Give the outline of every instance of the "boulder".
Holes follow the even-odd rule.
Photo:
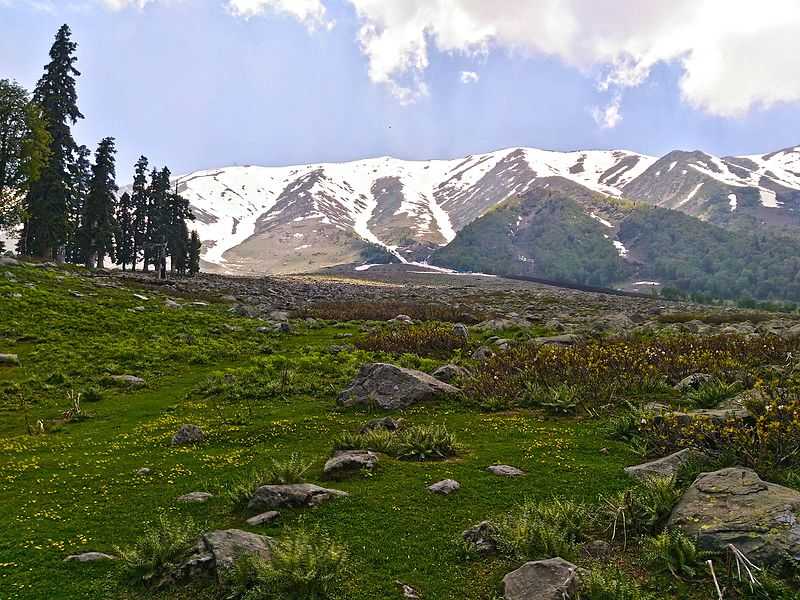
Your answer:
[[[469,337],[469,332],[467,327],[464,324],[458,323],[453,325],[453,334],[460,338],[465,345],[468,341]]]
[[[732,467],[709,473],[702,473],[687,490],[672,512],[667,526],[678,528],[697,540],[700,547],[712,551],[724,551],[728,544],[733,544],[754,562],[769,566],[776,565],[787,558],[796,563],[800,560],[800,525],[797,520],[800,513],[800,492],[775,484],[765,482],[752,470],[741,467]]]
[[[392,319],[390,319],[390,322],[397,322],[405,324],[413,324],[413,320],[410,316],[402,314],[398,315]]]
[[[121,385],[125,385],[133,387],[140,387],[146,384],[145,380],[137,376],[125,374],[123,375],[113,375],[109,377],[113,382]]]
[[[450,479],[446,479],[430,485],[427,489],[434,493],[444,495],[448,495],[457,491],[460,487],[460,482]]]
[[[211,531],[202,535],[188,559],[179,566],[172,579],[191,579],[210,576],[215,578],[219,581],[223,581],[226,575],[235,565],[237,561],[246,556],[256,556],[264,560],[271,560],[272,556],[271,550],[272,540],[267,537],[241,530],[231,529]]]
[[[19,366],[20,362],[17,354],[0,354],[0,366]]]
[[[375,404],[380,408],[389,410],[404,408],[422,402],[431,400],[439,396],[457,394],[459,389],[436,379],[423,372],[384,363],[369,363],[364,365],[350,387],[344,390],[338,398],[338,403],[343,406],[365,405],[369,406]]]
[[[259,514],[247,519],[246,523],[251,526],[256,526],[266,524],[271,524],[277,520],[280,516],[280,513],[277,511],[267,511]]]
[[[211,493],[199,491],[195,491],[178,497],[177,500],[178,502],[187,503],[204,503],[209,501],[213,496]]]
[[[577,567],[559,557],[526,563],[519,568],[505,575],[502,582],[503,588],[503,596],[505,600],[562,600],[575,597],[579,589],[580,581]]]
[[[487,471],[491,473],[499,476],[512,477],[516,477],[521,476],[527,474],[519,468],[513,466],[500,464],[498,465],[492,465],[487,467]]]
[[[197,425],[189,424],[184,424],[173,436],[171,442],[172,446],[183,445],[201,443],[204,439],[204,433]]]
[[[105,553],[99,552],[92,551],[68,556],[63,560],[66,562],[94,562],[110,560],[116,560],[116,557]]]
[[[164,301],[164,304],[165,308],[172,309],[177,309],[181,308],[181,305],[177,302],[169,298]]]
[[[494,356],[495,353],[487,346],[481,346],[472,353],[471,359],[483,362]]]
[[[301,484],[286,484],[261,486],[256,489],[248,504],[248,511],[262,511],[280,508],[297,507],[310,507],[319,505],[327,501],[340,497],[345,497],[350,495],[343,491],[321,487],[314,484],[305,483]]]
[[[582,338],[575,334],[561,334],[563,335],[541,337],[533,338],[532,343],[537,346],[550,345],[565,346],[569,346],[577,344],[581,342]]]
[[[479,555],[488,555],[496,553],[498,544],[497,537],[497,530],[491,522],[487,521],[483,521],[474,526],[469,529],[465,530],[462,534],[464,541],[471,545]]]
[[[374,430],[384,430],[392,432],[399,430],[403,425],[403,419],[395,419],[391,417],[385,417],[381,418],[377,418],[367,421],[360,429],[361,434],[367,433]]]
[[[686,448],[662,458],[642,464],[626,467],[624,470],[626,474],[635,479],[642,480],[652,477],[674,477],[682,465],[690,461],[695,460],[699,461],[707,458],[705,454],[695,449],[690,448]]]
[[[695,373],[686,377],[673,387],[676,391],[684,393],[692,390],[696,390],[706,383],[714,379],[711,375],[703,373]]]
[[[785,330],[784,335],[787,338],[791,340],[800,339],[800,323]]]
[[[18,260],[12,257],[2,256],[0,259],[0,266],[6,267],[15,266],[19,266],[20,264]]]
[[[447,364],[437,368],[432,374],[432,376],[440,381],[447,383],[450,383],[458,379],[468,376],[468,372],[465,368],[451,364]]]
[[[343,450],[335,453],[336,454],[325,463],[323,471],[323,478],[337,480],[346,478],[354,475],[362,471],[372,472],[377,466],[378,462],[378,458],[376,454],[367,450]]]

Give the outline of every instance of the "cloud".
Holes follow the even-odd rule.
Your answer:
[[[404,102],[426,95],[425,75],[432,51],[473,56],[500,49],[524,55],[551,56],[592,77],[599,76],[600,88],[614,94],[646,81],[653,67],[660,63],[675,63],[681,68],[680,91],[685,101],[709,113],[729,117],[742,115],[753,107],[800,100],[800,74],[796,57],[800,55],[800,13],[795,0],[772,0],[763,3],[750,0],[526,0],[504,0],[500,10],[495,3],[482,0],[350,0],[361,23],[358,40],[367,59],[370,80],[385,85]],[[619,120],[614,101],[602,111]]]
[[[108,9],[116,11],[122,10],[131,7],[135,7],[141,9],[154,0],[100,0],[100,3]]]
[[[461,83],[466,84],[475,83],[479,81],[479,74],[475,72],[471,71],[461,71],[460,75],[460,79]]]
[[[591,113],[594,120],[601,128],[606,129],[614,128],[622,121],[621,106],[621,95],[617,94],[609,104],[604,107],[593,107]]]
[[[310,30],[320,28],[331,29],[335,23],[327,18],[326,9],[321,0],[227,0],[227,7],[234,16],[249,18],[261,15],[269,11],[285,14],[295,18],[306,26]]]

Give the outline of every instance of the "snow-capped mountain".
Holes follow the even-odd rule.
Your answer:
[[[756,224],[800,226],[800,146],[763,155],[719,158],[700,152],[675,151],[659,158],[622,150],[558,152],[516,147],[454,160],[408,161],[385,157],[348,162],[277,167],[232,167],[198,172],[177,178],[179,192],[190,200],[197,218],[196,225],[204,244],[205,267],[230,272],[299,272],[358,260],[380,246],[404,260],[423,260],[432,249],[452,241],[457,231],[509,197],[553,185],[580,198],[587,213],[614,228],[614,210],[605,200],[608,195],[675,209],[721,225]]]

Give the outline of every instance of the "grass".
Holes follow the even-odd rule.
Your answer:
[[[393,319],[399,315],[405,315],[416,321],[434,321],[473,324],[489,318],[486,313],[473,307],[464,308],[435,303],[377,301],[373,302],[333,302],[329,301],[316,304],[312,307],[300,312],[297,316],[339,321],[387,321]]]
[[[346,432],[338,436],[334,441],[334,450],[371,450],[379,452],[405,460],[415,460],[419,461],[443,459],[456,455],[459,449],[459,445],[454,434],[446,429],[446,425],[415,425],[402,428],[397,431],[388,431],[384,429],[373,429],[364,433],[356,433]]]
[[[351,495],[310,510],[286,509],[277,524],[250,528],[224,496],[224,488],[241,481],[245,490],[271,471],[270,477],[318,482],[333,444],[364,423],[365,411],[336,408],[336,398],[364,362],[388,359],[382,352],[360,349],[329,350],[346,335],[358,333],[359,323],[313,326],[297,321],[291,334],[255,334],[258,322],[233,315],[218,302],[168,311],[163,289],[146,289],[147,302],[133,297],[136,287],[116,286],[113,278],[88,279],[81,269],[14,268],[16,283],[0,276],[0,351],[19,354],[21,366],[0,369],[0,598],[13,600],[106,598],[173,600],[217,600],[228,593],[207,582],[200,586],[141,591],[117,571],[146,575],[175,560],[197,529],[243,528],[273,537],[286,555],[268,569],[280,570],[281,585],[294,585],[310,563],[325,565],[319,573],[336,573],[326,594],[348,600],[396,598],[398,579],[421,591],[426,599],[488,600],[496,596],[502,576],[520,563],[507,555],[469,562],[456,542],[471,525],[510,513],[525,498],[533,505],[559,497],[581,506],[596,506],[600,497],[614,497],[631,485],[622,468],[638,459],[625,441],[607,440],[608,418],[580,419],[525,408],[487,414],[461,402],[438,402],[400,411],[407,427],[393,441],[402,449],[381,458],[381,469],[370,476],[336,483]],[[198,424],[207,435],[203,445],[172,448],[169,438],[184,423]],[[62,561],[66,555],[91,550],[122,554],[122,562],[87,564]],[[400,365],[431,371],[446,360],[409,354],[387,357]],[[668,585],[661,575],[649,583],[631,560],[622,559],[625,574],[646,588]],[[512,464],[528,472],[525,477],[502,479],[484,471],[487,465]],[[426,486],[445,478],[459,480],[462,488],[450,497],[431,494]],[[192,491],[215,491],[216,497],[204,504],[179,504],[176,497]],[[62,414],[72,407],[69,392],[81,393],[80,409],[92,418],[66,421]],[[141,376],[147,385],[137,388],[109,384],[109,375]],[[298,532],[322,532],[327,542],[314,554]],[[704,579],[687,598],[711,598],[709,582]],[[344,575],[331,557],[347,549]],[[251,588],[274,576],[261,571]],[[300,590],[298,597],[313,597],[314,590]]]

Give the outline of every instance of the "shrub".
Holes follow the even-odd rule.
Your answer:
[[[330,539],[327,535],[317,530],[296,529],[285,534],[272,548],[272,561],[251,557],[240,560],[232,576],[234,596],[244,600],[322,600],[332,597],[342,586],[347,555],[346,548]]]
[[[695,407],[703,409],[714,408],[722,401],[732,396],[741,390],[741,385],[739,382],[727,383],[718,379],[714,378],[702,384],[699,388],[690,391],[687,395],[687,400],[692,403]]]
[[[588,506],[568,499],[554,498],[550,500],[527,501],[503,518],[497,525],[497,534],[498,544],[502,552],[520,560],[533,560],[557,556],[567,559],[574,558],[577,553],[577,544],[585,539],[584,533],[591,525],[591,511]]]
[[[577,600],[657,600],[655,595],[642,591],[637,582],[618,568],[596,565],[582,580],[580,591]]]
[[[613,495],[601,498],[600,517],[606,524],[606,529],[613,541],[620,535],[627,542],[628,535],[644,532],[658,532],[666,522],[672,510],[682,495],[682,490],[677,486],[674,478],[654,476],[644,479],[631,488]]]
[[[114,547],[120,559],[120,567],[123,578],[131,582],[148,584],[167,574],[190,550],[200,533],[199,529],[191,519],[178,520],[162,514],[154,523],[146,525],[141,536],[128,548]]]
[[[375,352],[412,353],[422,356],[448,356],[454,351],[465,346],[465,340],[454,332],[452,325],[434,322],[419,323],[421,324],[396,326],[384,328],[369,334],[357,340],[355,344],[357,348]]]
[[[458,453],[458,443],[455,435],[447,430],[445,425],[416,425],[404,428],[394,432],[383,429],[376,429],[363,433],[355,433],[347,432],[339,435],[334,441],[334,450],[348,450],[355,449],[381,452],[405,460],[416,460],[445,459]]]
[[[674,577],[679,579],[696,577],[698,569],[709,554],[699,550],[692,539],[678,529],[672,529],[663,532],[657,536],[645,539],[643,545],[643,556],[649,567],[656,573],[669,573]]]

